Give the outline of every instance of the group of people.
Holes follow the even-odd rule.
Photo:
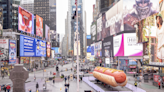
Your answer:
[[[11,89],[10,85],[4,85],[3,89],[4,91],[4,92],[8,91],[6,92],[10,92],[10,88]]]

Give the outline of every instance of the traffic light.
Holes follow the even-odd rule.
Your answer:
[[[75,19],[76,15],[76,10],[72,18],[73,19]]]

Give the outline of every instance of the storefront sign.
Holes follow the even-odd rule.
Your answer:
[[[17,57],[16,53],[17,55],[16,46],[16,40],[9,40],[9,64],[15,64],[16,62],[16,55]]]
[[[106,64],[110,64],[110,58],[105,58],[105,60]]]
[[[154,79],[153,77],[154,81],[155,82],[159,82],[160,76],[158,75],[154,75]]]
[[[136,68],[136,66],[129,66],[129,68]]]
[[[35,55],[35,49],[36,45],[35,47],[36,42],[34,41],[37,39],[34,38],[22,35],[20,35],[20,57],[35,57],[36,53]]]

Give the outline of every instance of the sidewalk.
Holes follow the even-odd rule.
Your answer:
[[[144,90],[146,90],[146,92],[164,92],[164,88],[158,89],[158,87],[154,86],[152,82],[152,81],[147,82],[149,83],[144,82],[144,80],[141,80],[143,81],[139,83],[138,87]],[[135,78],[131,76],[127,76],[128,78],[128,83],[132,85],[134,85],[135,79]]]

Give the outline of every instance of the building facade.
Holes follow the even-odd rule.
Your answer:
[[[50,13],[49,0],[34,0],[34,13],[38,15],[44,19],[44,23],[48,25],[49,27],[50,25]]]
[[[27,10],[28,11],[34,14],[34,0],[22,0],[20,4],[20,6]]]

